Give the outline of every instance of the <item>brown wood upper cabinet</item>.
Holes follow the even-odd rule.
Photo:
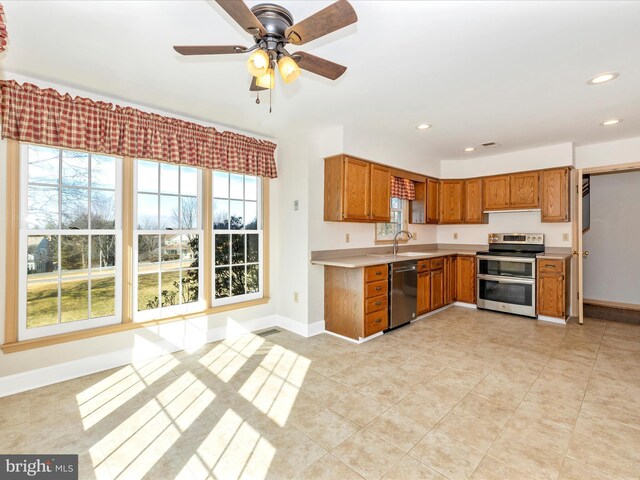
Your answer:
[[[464,181],[463,202],[464,202],[463,215],[463,223],[487,223],[488,219],[486,214],[483,213],[483,202],[482,187],[483,183],[481,178],[474,179],[468,179]]]
[[[415,191],[416,199],[410,202],[410,223],[415,224],[435,224],[439,223],[439,181],[430,178],[426,178],[425,182],[415,182]]]
[[[487,177],[483,179],[484,211],[532,208],[539,208],[539,171],[512,174]]]
[[[439,186],[440,182],[438,180],[427,178],[426,183],[426,198],[427,202],[426,209],[426,223],[430,224],[439,222]]]
[[[344,155],[325,158],[324,215],[324,221],[386,222],[390,221],[390,169],[386,167]]]
[[[567,222],[570,220],[569,209],[569,168],[560,168],[562,169],[545,170],[540,172],[541,180],[541,212],[542,222]]]
[[[442,180],[440,183],[440,223],[445,224],[449,224],[462,223],[463,219],[463,196],[464,180]]]

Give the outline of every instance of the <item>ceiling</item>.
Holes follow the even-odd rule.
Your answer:
[[[298,48],[348,66],[346,74],[335,83],[306,72],[293,84],[277,83],[273,96],[273,113],[269,113],[268,94],[262,94],[260,106],[248,91],[249,81],[244,55],[190,58],[178,56],[171,48],[173,44],[251,44],[251,37],[239,28],[215,2],[202,0],[184,1],[13,1],[4,1],[10,48],[1,58],[5,70],[272,137],[294,129],[338,125],[388,139],[388,143],[408,145],[432,159],[459,159],[563,142],[587,144],[640,135],[640,2],[588,1],[511,2],[417,1],[351,1],[360,19],[357,24]],[[282,1],[297,22],[332,2],[321,1]],[[617,71],[622,75],[611,83],[595,86],[585,85],[588,78],[605,71]],[[490,141],[501,144],[495,149],[465,153],[462,148]],[[598,124],[609,118],[623,118],[621,125],[603,128]],[[420,123],[431,123],[433,128],[422,131],[413,128]]]

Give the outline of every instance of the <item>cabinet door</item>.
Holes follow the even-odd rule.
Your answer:
[[[450,261],[450,266],[448,282],[449,286],[450,303],[457,301],[457,257],[453,256],[449,257]]]
[[[457,300],[465,303],[476,304],[476,265],[474,256],[458,256],[457,261]]]
[[[483,179],[483,188],[484,210],[502,210],[510,208],[510,196],[509,192],[510,188],[510,180],[508,175],[503,175],[499,176],[487,177]]]
[[[565,290],[564,275],[550,274],[542,274],[538,280],[538,314],[558,318],[565,318],[564,306],[565,304],[564,294]]]
[[[443,269],[431,270],[431,310],[435,310],[444,306],[444,276]]]
[[[483,213],[482,183],[482,179],[473,179],[465,180],[464,185],[464,198],[463,219],[464,223],[483,223],[486,217]]]
[[[451,224],[462,223],[463,214],[462,213],[463,207],[462,203],[463,197],[463,189],[464,181],[460,180],[444,180],[440,182],[440,223],[447,224]]]
[[[343,220],[368,220],[370,209],[369,203],[370,195],[370,164],[361,160],[353,159],[347,157],[344,161],[343,200]]]
[[[510,203],[512,208],[537,208],[539,205],[539,172],[527,172],[525,173],[514,174],[510,176]]]
[[[447,305],[454,302],[456,299],[456,257],[451,256],[445,258],[444,269],[444,304]]]
[[[415,200],[409,201],[410,211],[410,224],[426,224],[426,183],[419,182],[421,183],[416,182],[414,186],[415,186]]]
[[[417,287],[417,314],[421,315],[428,312],[430,309],[430,289],[431,281],[430,272],[423,272],[418,274]]]
[[[541,216],[542,222],[569,222],[569,180],[568,169],[564,168],[562,169],[547,170],[541,172],[541,190],[540,194],[541,200]]]
[[[439,221],[439,181],[432,179],[428,178],[426,182],[427,208],[426,223],[433,223],[437,224]]]
[[[370,192],[371,198],[370,219],[375,221],[386,222],[390,222],[390,199],[391,177],[390,171],[388,168],[373,164],[370,165]]]

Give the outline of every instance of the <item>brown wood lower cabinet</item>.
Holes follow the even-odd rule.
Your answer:
[[[431,269],[431,310],[435,310],[444,306],[444,268],[440,268],[436,269]]]
[[[457,256],[449,256],[445,257],[444,268],[444,280],[445,284],[444,293],[444,304],[447,305],[456,301],[457,299],[457,288],[456,284],[457,278],[457,274],[456,270],[457,260]]]
[[[565,320],[568,315],[570,298],[568,277],[569,279],[570,259],[546,259],[543,257],[537,259],[537,314]]]
[[[466,303],[475,304],[476,302],[476,257],[472,255],[458,255],[457,260],[457,301]]]
[[[418,272],[417,287],[417,315],[422,315],[429,312],[431,309],[431,276],[429,271]]]

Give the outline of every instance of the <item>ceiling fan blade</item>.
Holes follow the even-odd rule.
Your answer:
[[[333,80],[338,79],[347,69],[347,67],[338,64],[305,52],[295,52],[292,56],[300,68]]]
[[[252,78],[250,86],[250,91],[254,92],[256,91],[260,91],[267,90],[267,88],[261,87],[256,84],[257,78],[252,76]]]
[[[357,21],[357,16],[355,11],[347,0],[339,0],[320,11],[286,29],[285,34],[290,43],[300,45],[321,37],[347,26]]]
[[[261,36],[267,33],[263,26],[254,14],[242,0],[215,0],[242,28],[252,35],[260,34]]]
[[[225,46],[175,46],[173,47],[176,52],[182,55],[201,55],[224,54],[235,54],[247,52],[247,47],[236,45],[227,45]]]

